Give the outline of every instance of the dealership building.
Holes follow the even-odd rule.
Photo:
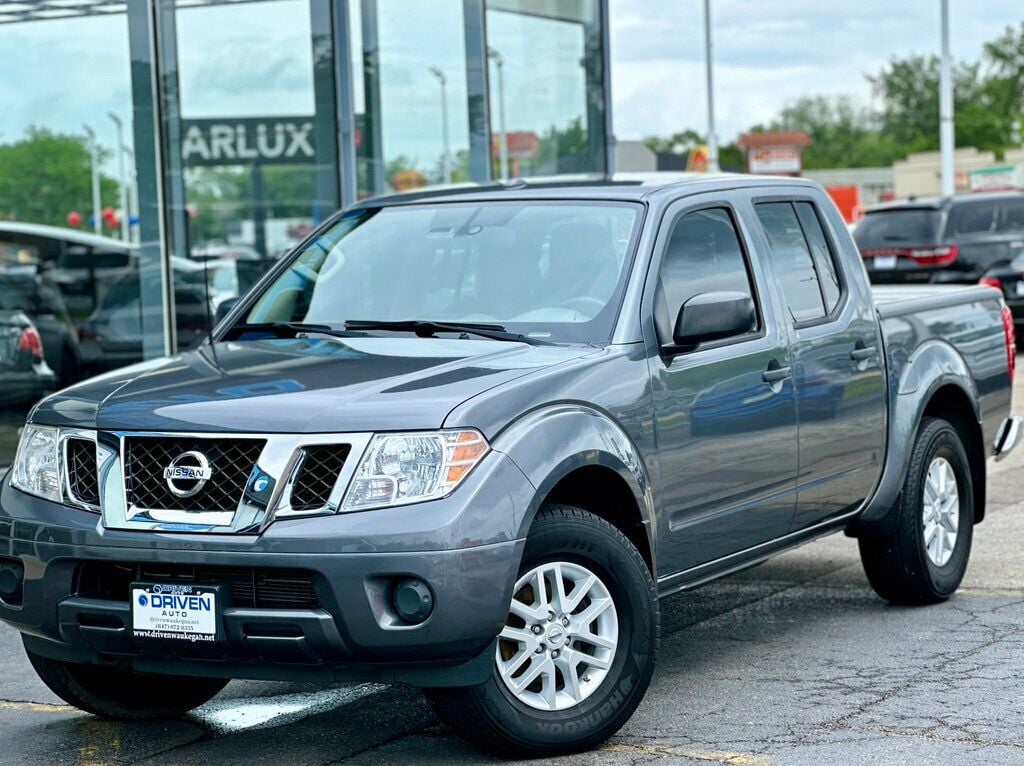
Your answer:
[[[59,199],[42,174],[24,179],[29,199],[19,207],[0,199],[0,266],[33,262],[46,269],[49,247],[16,242],[3,232],[4,221],[78,229],[78,241],[60,243],[54,251],[105,264],[101,240],[87,241],[87,233],[131,244],[126,267],[137,284],[132,311],[137,313],[138,359],[179,351],[196,333],[183,333],[178,280],[204,256],[245,261],[245,276],[224,283],[241,288],[333,211],[369,196],[433,185],[559,174],[604,173],[611,165],[607,0],[30,0],[0,3],[0,149],[68,139],[93,152],[100,179],[58,183],[67,192]],[[81,326],[112,309],[99,288],[71,321]]]

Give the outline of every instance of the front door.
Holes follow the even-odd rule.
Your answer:
[[[688,199],[665,215],[652,268],[656,276],[645,300],[645,322],[660,465],[658,557],[662,571],[669,574],[692,568],[786,534],[795,509],[795,487],[798,448],[795,398],[787,333],[776,320],[777,308],[756,261],[750,260],[738,211],[724,201],[710,201],[697,207]],[[697,294],[720,291],[741,292],[752,295],[758,308],[757,326],[736,336],[701,345],[690,352],[668,354],[664,347],[671,343],[672,327],[681,304]]]

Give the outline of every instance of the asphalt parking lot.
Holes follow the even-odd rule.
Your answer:
[[[1024,764],[1024,499],[1024,447],[1002,463],[990,463],[988,519],[976,530],[974,551],[965,583],[956,597],[942,605],[919,608],[893,608],[873,595],[861,570],[855,542],[839,535],[819,540],[758,567],[663,602],[661,655],[652,688],[633,719],[602,750],[559,760],[565,764],[620,763],[729,764],[739,766],[778,764]],[[237,682],[185,721],[127,726],[100,721],[63,705],[32,674],[15,631],[0,626],[0,764],[107,764],[188,765],[479,763],[491,762],[439,725],[417,690],[368,684],[324,686]]]

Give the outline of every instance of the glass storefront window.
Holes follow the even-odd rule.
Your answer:
[[[109,15],[64,20],[32,15],[32,5],[11,3],[0,9],[0,206],[0,469],[13,459],[18,431],[33,403],[48,392],[72,383],[115,362],[90,331],[99,307],[116,282],[132,283],[138,291],[139,277],[136,237],[136,195],[131,126],[132,104],[127,21],[123,9],[112,5]]]
[[[429,185],[464,182],[470,179],[469,134],[466,76],[466,55],[462,0],[433,0],[429,4],[414,0],[365,0],[350,3],[353,32],[359,195],[363,196],[416,189]]]
[[[256,281],[276,261],[337,207],[336,190],[323,200],[318,182],[323,151],[332,151],[334,103],[317,103],[310,0],[270,0],[228,5],[188,1],[178,3],[175,16],[178,108],[180,119],[168,114],[171,158],[181,164],[185,204],[171,207],[177,261],[172,264],[179,349],[186,349],[203,340],[217,311]],[[337,189],[335,164],[332,160],[326,167],[331,177],[327,189]],[[326,141],[318,120],[331,124]]]
[[[487,0],[486,20],[492,142],[492,171],[494,178],[604,172],[606,165],[604,150],[604,99],[602,79],[602,47],[600,29],[600,3],[596,0]]]

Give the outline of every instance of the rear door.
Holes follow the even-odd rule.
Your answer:
[[[771,265],[788,312],[787,322],[793,335],[792,352],[799,430],[799,463],[797,508],[793,529],[799,529],[854,510],[871,494],[880,473],[884,454],[886,424],[885,393],[880,332],[869,287],[861,275],[844,273],[842,264],[857,264],[852,241],[835,235],[842,223],[830,204],[811,195],[754,199],[754,206]]]
[[[644,334],[648,347],[660,471],[657,503],[663,510],[659,524],[659,568],[668,573],[686,570],[786,534],[794,512],[797,459],[796,401],[790,373],[789,336],[778,321],[778,307],[756,259],[751,259],[745,232],[749,225],[727,197],[708,197],[698,202],[691,198],[675,203],[663,217],[644,299]],[[758,307],[758,325],[746,332],[673,355],[665,352],[680,305],[696,294],[732,290],[752,295]]]

